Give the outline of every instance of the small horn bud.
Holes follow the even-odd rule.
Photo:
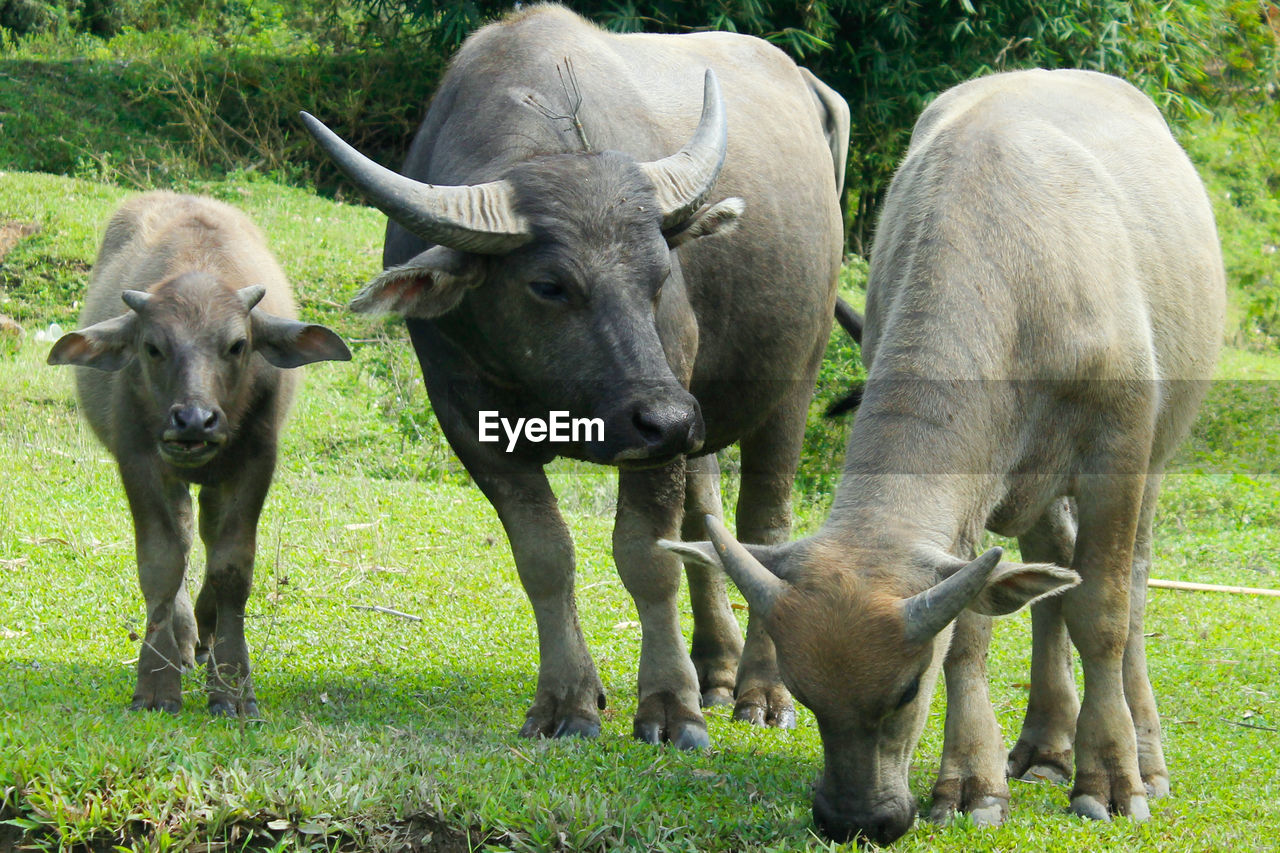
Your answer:
[[[135,290],[126,290],[121,293],[121,298],[125,305],[139,314],[144,314],[153,296],[147,292]]]
[[[264,298],[267,289],[261,285],[252,285],[241,288],[237,291],[237,295],[247,311],[251,310]]]

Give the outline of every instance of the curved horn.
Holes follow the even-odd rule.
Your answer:
[[[725,159],[727,143],[727,127],[724,103],[716,76],[708,67],[704,77],[704,99],[699,123],[691,139],[675,154],[665,158],[639,164],[654,185],[663,217],[663,230],[681,224],[697,211],[710,195]]]
[[[313,116],[303,110],[300,115],[308,131],[372,204],[408,230],[425,240],[457,250],[485,254],[499,254],[508,252],[530,241],[532,234],[528,221],[514,211],[512,189],[509,182],[502,180],[468,186],[437,186],[412,180],[379,165],[358,152]]]
[[[711,539],[722,566],[746,599],[751,608],[761,616],[767,616],[778,599],[786,591],[786,583],[777,577],[731,535],[720,520],[712,515],[706,515],[705,522]]]
[[[262,285],[251,285],[238,289],[237,295],[247,311],[251,311],[264,297],[267,289]]]
[[[902,602],[906,638],[909,643],[923,643],[931,640],[952,621],[974,600],[984,587],[991,573],[1002,557],[1002,547],[993,547],[942,581]]]
[[[131,309],[139,314],[145,313],[147,307],[153,298],[151,294],[145,291],[133,290],[126,290],[121,293],[121,300]]]

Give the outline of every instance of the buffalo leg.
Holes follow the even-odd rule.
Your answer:
[[[732,704],[737,669],[743,646],[741,630],[729,604],[726,592],[726,576],[722,570],[691,562],[685,566],[694,621],[691,655],[701,691],[701,703],[703,707]],[[704,519],[708,513],[722,519],[719,467],[713,454],[686,461],[685,511],[680,534],[684,541],[699,541],[707,536]]]
[[[538,634],[540,664],[536,694],[519,734],[526,737],[598,736],[600,729],[599,710],[605,707],[605,693],[580,628],[574,595],[575,571],[574,548],[570,533],[558,509],[557,501],[541,469],[518,473],[497,474],[482,466],[467,466],[476,481],[495,508],[507,534],[520,580],[533,608]]]
[[[1079,703],[1072,663],[1072,648],[1062,615],[1063,597],[1053,596],[1032,606],[1032,639],[1031,684],[1026,713],[1018,741],[1010,752],[1006,769],[1009,776],[1030,781],[1043,780],[1066,782],[1071,778],[1074,736]],[[1072,566],[1076,532],[1068,500],[1064,498],[1056,502],[1019,541],[1023,559],[1029,562],[1047,562],[1066,567]]]
[[[196,606],[202,643],[208,648],[207,671],[208,708],[212,714],[253,718],[259,714],[252,682],[248,648],[244,632],[245,609],[252,583],[258,519],[270,485],[275,463],[275,448],[266,448],[242,465],[242,476],[221,484],[205,486],[200,493],[200,533],[206,549],[206,573]]]
[[[1076,771],[1070,806],[1075,814],[1094,819],[1106,819],[1113,812],[1144,820],[1150,813],[1139,769],[1135,731],[1124,692],[1123,663],[1130,627],[1130,589],[1134,547],[1145,476],[1124,469],[1134,459],[1146,457],[1135,448],[1109,456],[1098,469],[1115,473],[1084,475],[1079,481],[1077,495],[1079,523],[1073,566],[1083,581],[1064,595],[1063,613],[1070,636],[1080,654],[1086,687],[1077,722],[1075,746]]]
[[[737,535],[742,543],[777,544],[789,541],[791,525],[791,495],[802,442],[805,418],[812,386],[797,382],[795,388],[763,425],[740,440],[742,465],[740,494],[736,511]],[[774,645],[757,614],[751,612],[735,690],[736,700],[734,718],[751,724],[793,728],[795,724],[795,710],[792,698],[782,683],[778,670]]]
[[[965,609],[956,621],[951,645],[944,663],[947,697],[943,753],[938,777],[933,789],[932,821],[941,821],[958,812],[967,813],[977,825],[995,825],[1003,822],[1009,815],[1009,788],[1004,774],[1001,730],[996,720],[989,696],[986,660],[992,627],[990,617]]]
[[[420,339],[415,337],[429,398],[450,445],[496,511],[508,538],[519,577],[533,610],[538,632],[539,666],[536,694],[519,733],[526,737],[598,736],[600,729],[599,711],[605,707],[605,693],[581,630],[574,596],[575,556],[572,537],[558,509],[557,500],[540,465],[515,458],[478,441],[473,425],[452,403],[450,387],[429,370]]]
[[[191,602],[184,584],[187,560],[193,536],[190,493],[184,483],[164,480],[158,475],[121,466],[121,472],[134,523],[139,582],[147,607],[147,623],[138,661],[136,688],[130,706],[131,710],[163,710],[174,714],[181,709],[181,672],[194,663],[194,634]]]
[[[1130,598],[1130,613],[1129,630],[1123,665],[1125,694],[1134,724],[1137,740],[1139,768],[1147,795],[1153,799],[1165,796],[1170,792],[1170,780],[1162,749],[1159,716],[1147,671],[1144,632],[1144,616],[1151,559],[1153,523],[1157,496],[1162,476],[1154,473],[1148,477],[1135,543]]]
[[[613,551],[621,578],[635,601],[642,628],[642,643],[638,677],[639,704],[633,730],[635,737],[650,743],[670,742],[683,749],[701,748],[710,745],[705,722],[699,708],[699,680],[681,633],[678,605],[680,586],[681,562],[677,556],[656,545],[659,538],[674,539],[686,488],[683,459],[662,468],[645,471],[620,471],[617,515],[613,535]]]

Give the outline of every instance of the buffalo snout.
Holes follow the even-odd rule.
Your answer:
[[[819,790],[815,795],[813,805],[814,822],[822,834],[839,843],[845,843],[851,840],[867,841],[880,845],[888,845],[902,836],[912,827],[916,813],[916,804],[911,797],[897,796],[882,800],[869,807],[841,807],[835,804]]]
[[[658,399],[634,400],[620,407],[604,420],[604,440],[598,449],[601,461],[627,467],[647,467],[665,464],[680,456],[696,452],[704,443],[705,429],[698,402],[681,388],[679,393]]]
[[[216,406],[211,407],[195,403],[172,405],[162,437],[161,452],[170,462],[180,465],[193,465],[202,464],[212,457],[226,440],[227,432],[225,414]]]

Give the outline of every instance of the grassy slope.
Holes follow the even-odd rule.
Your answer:
[[[204,187],[243,205],[264,227],[296,284],[305,314],[334,324],[357,343],[355,364],[315,366],[287,435],[283,467],[264,516],[250,636],[267,723],[246,727],[206,718],[196,682],[178,718],[125,713],[141,624],[127,512],[112,464],[76,418],[69,374],[42,366],[44,347],[30,336],[18,355],[0,362],[0,468],[17,474],[0,479],[0,781],[6,811],[50,849],[147,834],[155,849],[183,849],[196,837],[258,848],[398,848],[427,834],[465,848],[465,829],[478,827],[510,848],[822,849],[810,832],[808,787],[821,762],[820,741],[807,712],[794,733],[752,731],[710,713],[713,750],[692,756],[642,746],[629,738],[639,637],[633,607],[612,569],[609,548],[612,476],[602,469],[560,464],[554,475],[577,540],[583,626],[611,698],[601,739],[595,743],[527,742],[514,736],[535,685],[536,637],[498,521],[477,490],[466,485],[423,411],[421,386],[401,331],[340,313],[335,306],[375,266],[381,227],[377,215],[262,182],[239,180]],[[1280,723],[1280,625],[1272,600],[1155,591],[1149,613],[1151,670],[1163,711],[1176,793],[1146,826],[1087,824],[1064,816],[1065,789],[1015,783],[1013,818],[998,832],[920,825],[897,849],[1263,849],[1280,829],[1276,732],[1239,725]],[[1205,419],[1166,495],[1158,542],[1160,575],[1275,587],[1280,507],[1274,472],[1256,470],[1266,446],[1240,459],[1223,449],[1230,436],[1274,436],[1274,408],[1253,400],[1237,413],[1215,388],[1216,416]],[[46,307],[78,296],[99,229],[124,192],[107,186],[50,176],[11,173],[0,177],[0,212],[45,225],[5,259],[7,306],[33,329],[53,319],[70,325],[74,312]],[[1015,735],[1025,697],[1027,617],[1021,614],[999,622],[992,657],[992,690],[1006,737]],[[912,786],[924,801],[940,752],[941,696],[916,757]],[[1226,374],[1258,379],[1280,377],[1277,359],[1233,351],[1223,360]],[[378,603],[423,617],[417,623],[350,607]],[[802,504],[801,527],[821,519],[822,494]]]

